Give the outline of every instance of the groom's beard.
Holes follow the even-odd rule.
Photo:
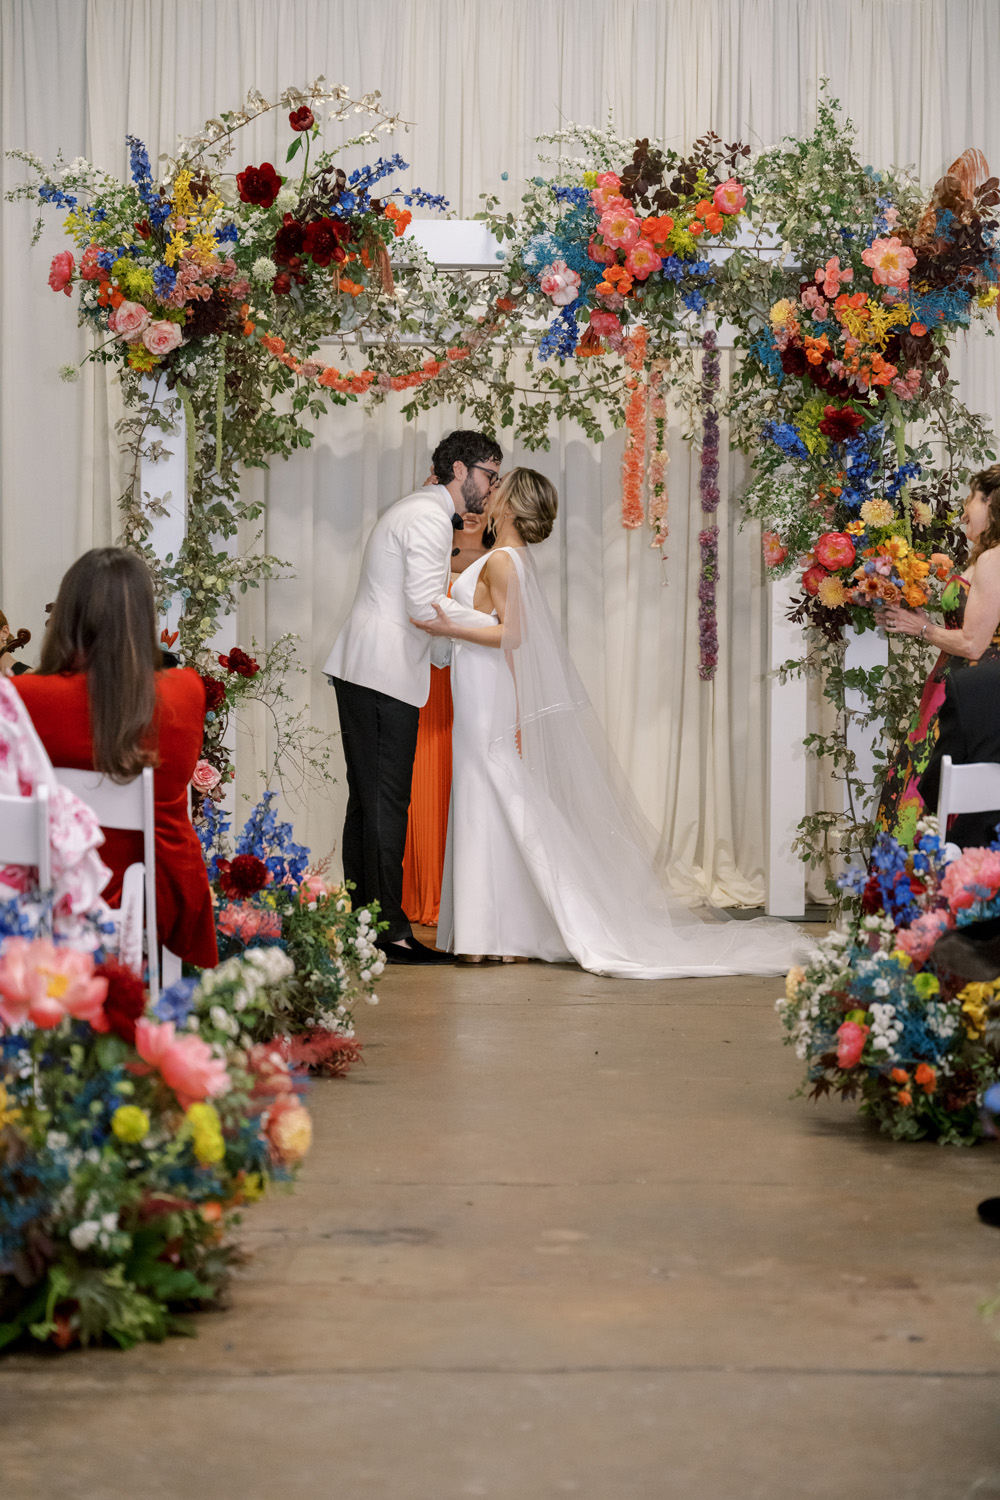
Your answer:
[[[463,483],[461,493],[464,510],[476,515],[482,514],[485,506],[485,497],[479,495],[476,481],[472,474],[469,474]]]

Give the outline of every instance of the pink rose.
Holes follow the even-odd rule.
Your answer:
[[[108,986],[106,978],[94,977],[93,956],[65,947],[57,947],[49,940],[14,937],[7,940],[0,954],[0,1019],[10,1027],[26,1020],[41,1029],[52,1029],[68,1016],[87,1022],[97,1031],[106,1031],[108,1027],[103,1008]]]
[[[860,1061],[870,1029],[867,1025],[851,1022],[845,1022],[837,1029],[837,1058],[838,1066],[844,1069],[854,1068]]]
[[[191,778],[191,785],[200,792],[205,793],[209,792],[217,786],[221,779],[221,773],[213,766],[205,760],[198,760]]]
[[[183,341],[180,324],[168,320],[157,320],[149,325],[142,334],[142,340],[146,348],[156,357],[162,357],[180,345]]]
[[[314,873],[306,875],[299,888],[299,899],[301,903],[314,907],[319,899],[325,898],[331,894],[331,887],[320,875]]]
[[[75,265],[74,257],[70,251],[64,251],[55,255],[51,263],[48,283],[55,292],[63,291],[67,296],[71,295],[71,283]]]
[[[581,278],[579,274],[569,268],[564,260],[556,260],[542,272],[539,284],[543,293],[549,297],[555,305],[562,306],[569,304],[577,299]]]
[[[933,911],[922,915],[915,920],[908,929],[903,929],[897,932],[895,941],[897,947],[907,954],[917,966],[925,963],[939,937],[954,926],[954,919],[949,912]]]
[[[856,550],[852,540],[847,534],[839,532],[829,532],[820,536],[815,543],[813,551],[818,562],[831,572],[850,565],[855,561]]]
[[[112,312],[109,322],[109,329],[124,341],[133,342],[142,337],[144,330],[150,325],[150,314],[143,305],[131,301],[123,301],[116,310]]]
[[[143,1061],[158,1072],[163,1079],[174,1091],[182,1108],[187,1109],[191,1104],[225,1093],[231,1086],[225,1064],[202,1038],[190,1033],[177,1035],[173,1022],[158,1023],[143,1016],[136,1023],[136,1048]]]
[[[713,197],[714,206],[721,214],[734,215],[740,213],[745,206],[746,200],[745,192],[741,184],[734,177],[716,187]]]

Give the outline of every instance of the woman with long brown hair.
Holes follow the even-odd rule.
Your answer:
[[[45,635],[39,671],[16,678],[15,684],[54,766],[98,770],[119,784],[133,780],[148,765],[154,768],[158,927],[161,943],[181,958],[202,968],[216,965],[217,953],[211,894],[200,846],[188,814],[188,785],[201,751],[205,708],[204,687],[197,673],[188,669],[165,670],[156,632],[157,617],[151,575],[139,555],[121,548],[98,548],[79,557],[63,578]],[[142,836],[137,832],[108,829],[100,853],[113,874],[103,894],[110,905],[118,904],[125,868],[142,858]]]
[[[967,565],[948,582],[942,600],[946,623],[936,624],[924,610],[912,610],[895,603],[876,614],[876,621],[890,633],[917,636],[940,653],[925,682],[920,704],[886,778],[877,818],[878,827],[910,846],[925,808],[917,784],[933,754],[939,735],[939,717],[949,674],[986,661],[1000,659],[1000,463],[970,476],[970,491],[960,520],[972,548]]]

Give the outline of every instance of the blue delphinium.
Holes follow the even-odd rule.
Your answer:
[[[762,437],[775,444],[786,457],[808,460],[809,453],[796,428],[790,423],[780,423],[770,420],[762,426]]]
[[[130,164],[133,181],[138,189],[139,196],[146,208],[150,223],[155,228],[160,226],[170,215],[172,211],[171,205],[153,189],[151,168],[146,145],[137,137],[128,134],[126,138],[130,152]]]
[[[553,355],[565,359],[573,357],[579,338],[579,331],[577,323],[570,306],[566,306],[561,309],[549,326],[539,345],[538,358],[541,363]]]
[[[161,993],[153,1012],[159,1020],[172,1022],[180,1028],[185,1025],[191,1010],[192,997],[200,982],[197,978],[189,977],[178,980]]]
[[[154,288],[157,298],[161,301],[166,301],[173,292],[177,278],[175,269],[159,261],[153,268],[153,278]]]
[[[279,822],[272,802],[278,794],[272,790],[265,793],[248,818],[235,844],[235,854],[251,854],[264,861],[277,884],[288,880],[298,885],[308,869],[310,850],[294,841],[292,825],[288,822]]]

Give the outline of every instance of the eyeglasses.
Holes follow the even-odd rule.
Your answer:
[[[478,464],[469,465],[469,469],[478,469],[488,476],[491,490],[499,483],[500,477],[499,472],[489,469],[482,465]]]

